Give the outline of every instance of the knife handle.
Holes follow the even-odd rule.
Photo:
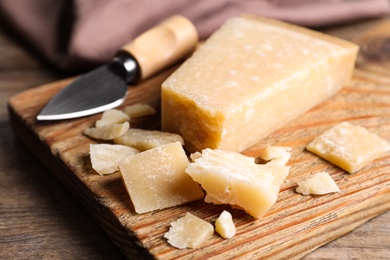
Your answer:
[[[176,15],[171,17],[149,30],[139,36],[131,42],[120,49],[118,55],[125,53],[129,54],[134,57],[138,64],[140,69],[140,80],[144,79],[184,58],[184,56],[193,50],[198,40],[198,33],[193,23],[185,17],[178,15]]]

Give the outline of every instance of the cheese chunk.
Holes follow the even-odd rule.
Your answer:
[[[191,152],[200,151],[207,148],[237,151],[242,151],[257,142],[285,124],[336,93],[342,86],[350,80],[358,49],[356,45],[330,36],[274,20],[249,17],[231,18],[219,29],[187,60],[162,84],[162,130],[177,133],[184,138],[187,150]]]
[[[181,218],[176,221],[170,223],[171,226],[168,232],[164,234],[164,237],[168,239],[168,243],[175,247],[180,249],[189,248],[196,248],[200,246],[204,242],[211,238],[214,233],[214,229],[212,225],[204,220],[191,214],[187,212],[185,216]]]
[[[126,114],[131,118],[137,118],[145,116],[152,115],[156,113],[156,110],[148,104],[138,103],[128,106],[126,106],[123,110],[124,113]]]
[[[385,153],[390,151],[390,143],[375,134],[369,132],[366,128],[348,123],[349,122],[343,122],[332,127],[309,143],[306,148],[312,152],[345,170],[351,173],[355,172]]]
[[[298,185],[296,192],[300,193],[304,195],[314,194],[315,195],[321,195],[329,193],[337,192],[341,192],[339,188],[335,182],[329,174],[325,172],[320,172],[305,180],[297,183]]]
[[[118,170],[118,166],[120,161],[125,158],[133,155],[139,153],[139,150],[131,147],[121,145],[103,144],[90,144],[90,154],[92,167],[95,171],[101,175],[109,174],[113,173]]]
[[[254,217],[259,218],[265,215],[272,205],[276,202],[280,187],[289,172],[290,167],[282,165],[268,163],[266,164],[256,164],[253,158],[245,156],[241,154],[229,151],[206,149],[201,153],[197,153],[192,157],[194,161],[190,163],[186,171],[196,182],[200,183],[206,194],[205,201],[217,204],[229,204],[235,207],[241,208]]]
[[[122,135],[114,139],[114,143],[125,145],[136,148],[142,151],[154,148],[170,143],[179,142],[184,146],[184,139],[179,135],[171,133],[158,131],[154,130],[147,130],[141,129],[131,128]]]
[[[96,139],[105,140],[113,140],[113,139],[123,135],[129,128],[129,122],[123,122],[125,123],[121,123],[107,124],[100,127],[92,127],[85,129],[83,133],[88,136]]]
[[[105,125],[112,124],[116,124],[125,122],[130,120],[129,116],[123,112],[119,110],[113,109],[109,109],[111,110],[106,110],[102,115],[101,119],[97,120],[95,124],[96,128],[101,127]]]
[[[236,232],[236,228],[233,221],[232,216],[228,211],[224,210],[217,219],[215,223],[215,231],[219,234],[224,238],[230,238],[234,236]]]
[[[190,178],[185,172],[189,162],[182,146],[179,142],[164,145],[123,159],[119,164],[119,168],[125,185],[135,209],[136,213],[143,213],[159,209],[162,209],[183,204],[192,201],[202,198],[204,194],[199,185]]]
[[[291,149],[290,147],[276,146],[267,146],[266,148],[261,155],[261,159],[268,161],[273,164],[284,165],[286,165],[288,161],[289,161],[291,157],[291,152],[290,154]]]

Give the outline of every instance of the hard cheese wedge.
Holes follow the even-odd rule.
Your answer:
[[[184,138],[187,149],[192,152],[208,148],[236,151],[242,151],[309,109],[333,95],[350,80],[358,49],[356,45],[330,36],[274,20],[250,17],[231,18],[219,29],[180,67],[162,84],[162,130],[178,133]]]
[[[351,173],[355,172],[385,153],[390,151],[390,143],[386,140],[373,133],[370,133],[366,128],[346,122],[342,122],[329,129],[309,143],[306,148],[310,151]]]
[[[188,165],[188,160],[180,142],[168,144],[128,157],[120,162],[119,168],[127,190],[133,203],[136,213],[143,213],[179,205],[202,198],[204,194],[199,185],[190,178],[184,171]]]

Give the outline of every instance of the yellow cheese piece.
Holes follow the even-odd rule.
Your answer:
[[[340,39],[274,20],[250,17],[237,17],[229,20],[220,28],[187,60],[162,84],[162,130],[177,133],[184,138],[187,150],[191,152],[200,151],[207,148],[237,151],[242,151],[260,140],[296,117],[333,95],[350,80],[358,49],[356,45]]]
[[[188,165],[188,159],[181,144],[177,142],[164,145],[123,159],[119,164],[119,168],[125,185],[135,209],[136,213],[143,213],[159,209],[162,209],[183,204],[192,201],[202,198],[204,194],[199,185],[190,178],[184,171]]]
[[[213,225],[198,217],[197,217],[192,214],[187,212],[185,216],[177,220],[178,221],[170,222],[171,226],[168,232],[164,234],[164,237],[168,239],[168,243],[175,247],[180,249],[189,248],[196,248],[200,246],[204,242],[211,238],[214,233]]]
[[[366,128],[351,124],[348,122],[342,122],[329,129],[309,143],[306,148],[312,152],[345,170],[351,173],[355,172],[385,153],[390,151],[390,143],[377,135],[369,132]]]
[[[121,123],[107,124],[100,127],[92,127],[85,129],[83,133],[88,136],[92,138],[103,140],[113,140],[113,139],[123,135],[129,128],[130,126],[129,122],[123,122],[125,123]]]
[[[152,115],[156,113],[156,111],[153,107],[148,104],[138,103],[135,104],[127,106],[123,109],[123,112],[129,116],[131,118],[138,118],[140,117]]]
[[[146,130],[142,129],[130,128],[122,135],[112,140],[117,144],[127,145],[128,146],[133,147],[142,151],[154,148],[170,143],[179,142],[184,146],[184,141],[181,136],[173,133],[157,131],[158,130]]]
[[[290,154],[291,149],[290,147],[276,146],[267,146],[266,148],[261,155],[261,158],[264,160],[269,161],[269,163],[281,165],[286,165],[288,161],[289,161],[291,157],[291,152]]]
[[[340,189],[330,175],[326,172],[319,172],[313,176],[303,181],[296,183],[299,185],[298,186],[295,191],[304,195],[314,194],[315,195],[321,195],[336,192],[340,192]]]
[[[225,239],[230,238],[234,236],[236,232],[236,228],[233,221],[232,216],[228,211],[224,210],[217,219],[215,223],[215,231],[219,234]]]
[[[119,110],[115,109],[111,109],[104,112],[103,113],[101,119],[97,120],[95,124],[96,128],[101,127],[105,125],[112,124],[116,124],[125,122],[130,120],[129,116],[123,112]]]
[[[118,166],[120,161],[126,157],[131,156],[140,152],[140,151],[134,148],[126,146],[121,145],[103,144],[90,144],[90,155],[92,167],[95,171],[101,175],[110,174],[118,171]]]
[[[205,201],[217,204],[229,204],[235,207],[241,208],[254,217],[259,218],[263,216],[271,207],[276,202],[280,187],[289,172],[290,167],[282,165],[268,163],[266,164],[256,164],[254,159],[235,152],[219,150],[205,149],[201,153],[196,153],[192,158],[194,161],[190,163],[186,171],[192,178],[202,186],[206,193]]]

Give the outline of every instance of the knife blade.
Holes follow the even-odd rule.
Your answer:
[[[101,66],[79,77],[61,90],[50,100],[37,116],[37,121],[57,120],[68,119],[91,115],[119,106],[125,99],[129,84],[136,83],[149,77],[161,70],[173,64],[183,58],[193,50],[198,40],[197,30],[191,21],[181,15],[176,15],[171,17],[149,30],[139,36],[131,42],[122,47],[117,53],[110,63]]]

